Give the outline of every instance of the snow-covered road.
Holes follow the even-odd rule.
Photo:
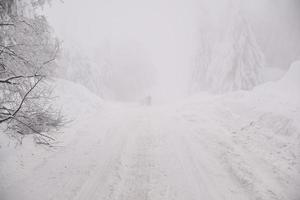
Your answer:
[[[229,109],[212,104],[208,100],[201,103],[184,105],[172,107],[156,107],[111,105],[94,114],[90,114],[88,119],[76,128],[76,136],[63,147],[57,150],[20,180],[6,188],[3,200],[41,200],[68,200],[147,200],[186,200],[255,199],[297,199],[298,194],[294,193],[299,187],[299,183],[294,174],[299,174],[299,163],[296,163],[298,156],[293,158],[291,153],[278,148],[274,151],[272,144],[266,144],[262,149],[261,143],[267,142],[266,138],[262,141],[255,141],[259,129],[255,129],[256,133],[248,134],[244,131],[256,126],[254,121],[237,121],[241,118]],[[276,163],[272,163],[272,155],[268,154],[275,153],[276,162],[287,162],[286,167]],[[291,146],[289,141],[281,144]],[[268,142],[272,143],[273,139],[269,136]],[[286,169],[291,171],[282,171]]]
[[[13,146],[13,141],[4,135],[0,135],[0,200],[147,200],[296,200],[300,200],[300,106],[299,83],[300,68],[296,66],[292,68],[283,79],[275,83],[264,84],[251,91],[240,91],[218,96],[205,94],[197,95],[178,102],[166,105],[145,106],[136,104],[124,104],[104,102],[98,97],[79,85],[58,79],[56,90],[60,98],[57,105],[63,105],[63,112],[75,120],[65,128],[62,134],[55,134],[59,143],[50,148],[34,144],[29,136],[24,139],[22,145]]]

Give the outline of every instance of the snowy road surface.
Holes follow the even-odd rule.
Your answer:
[[[256,199],[296,199],[298,195],[299,183],[293,173],[299,174],[299,165],[292,152],[284,152],[284,147],[280,148],[273,145],[293,145],[279,141],[280,138],[257,139],[254,133],[247,135],[247,129],[257,126],[257,133],[261,124],[255,125],[254,121],[239,129],[239,134],[231,129],[230,124],[242,123],[235,120],[237,116],[229,110],[220,109],[205,102],[201,104],[190,104],[174,108],[131,106],[112,106],[106,109],[102,109],[101,114],[91,114],[90,119],[85,121],[77,130],[76,137],[65,146],[57,150],[37,166],[26,176],[5,189],[2,200],[38,200],[42,199],[63,200],[147,200],[187,200]],[[277,163],[273,163],[272,153],[277,154],[275,158]],[[263,149],[261,145],[266,145]]]

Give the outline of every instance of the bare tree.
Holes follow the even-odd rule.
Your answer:
[[[54,62],[59,50],[58,41],[52,37],[51,32],[45,17],[36,15],[33,8],[38,5],[43,5],[45,1],[32,0],[29,5],[23,5],[20,1],[10,0],[0,0],[0,125],[5,127],[6,132],[11,133],[12,136],[21,136],[21,138],[26,135],[33,134],[37,142],[49,145],[54,138],[48,134],[49,132],[62,126],[64,121],[62,115],[56,110],[51,107],[51,89],[45,80],[49,77],[56,66]],[[23,14],[26,9],[31,9],[31,16],[27,16]]]

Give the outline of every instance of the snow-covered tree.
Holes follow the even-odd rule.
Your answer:
[[[206,88],[205,82],[206,78],[206,74],[211,63],[212,55],[212,44],[209,39],[207,32],[202,31],[200,37],[199,47],[197,51],[197,55],[193,64],[192,69],[191,86],[190,90],[192,93],[197,92],[202,90]]]
[[[212,62],[207,72],[206,80],[211,86],[214,91],[229,91],[236,90],[240,89],[247,90],[251,89],[257,85],[262,82],[261,73],[264,66],[264,58],[263,54],[258,46],[255,38],[250,26],[246,19],[240,15],[236,15],[238,16],[234,17],[233,23],[225,36],[225,39],[217,45],[215,47],[215,57]]]
[[[51,37],[50,29],[45,18],[35,14],[35,6],[42,5],[45,1],[33,1],[0,0],[0,125],[5,125],[7,131],[17,134],[19,136],[34,134],[38,143],[48,144],[53,138],[45,133],[58,127],[62,123],[62,119],[59,113],[51,108],[50,89],[44,80],[51,74],[55,65],[53,62],[58,51],[58,44],[56,40]]]
[[[57,76],[80,84],[84,86],[94,93],[102,98],[106,98],[111,95],[107,87],[106,83],[109,78],[111,69],[111,65],[110,61],[109,56],[103,54],[98,52],[97,49],[93,51],[96,55],[94,57],[82,51],[81,46],[73,44],[76,42],[71,44],[67,43],[62,44],[62,49],[57,59],[57,63],[60,67],[56,68],[55,75]]]
[[[193,83],[195,85],[204,87],[215,92],[224,92],[242,89],[243,90],[249,90],[262,82],[261,72],[264,65],[264,56],[257,43],[256,39],[249,23],[239,12],[229,17],[228,23],[225,29],[220,29],[219,37],[215,37],[214,40],[208,39],[204,39],[200,44],[200,50],[197,63]]]

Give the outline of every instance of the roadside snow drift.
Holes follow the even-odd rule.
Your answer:
[[[56,79],[49,83],[53,85],[55,100],[55,107],[60,108],[65,117],[68,122],[65,128],[58,133],[52,133],[52,135],[57,141],[53,144],[54,148],[49,148],[39,145],[34,144],[32,137],[30,136],[23,138],[22,144],[6,135],[0,134],[0,140],[0,199],[3,199],[3,193],[7,187],[14,183],[31,174],[36,168],[47,160],[49,156],[57,152],[66,143],[74,139],[79,124],[84,123],[84,120],[88,120],[90,115],[92,115],[102,109],[102,100],[82,86],[62,79]]]

